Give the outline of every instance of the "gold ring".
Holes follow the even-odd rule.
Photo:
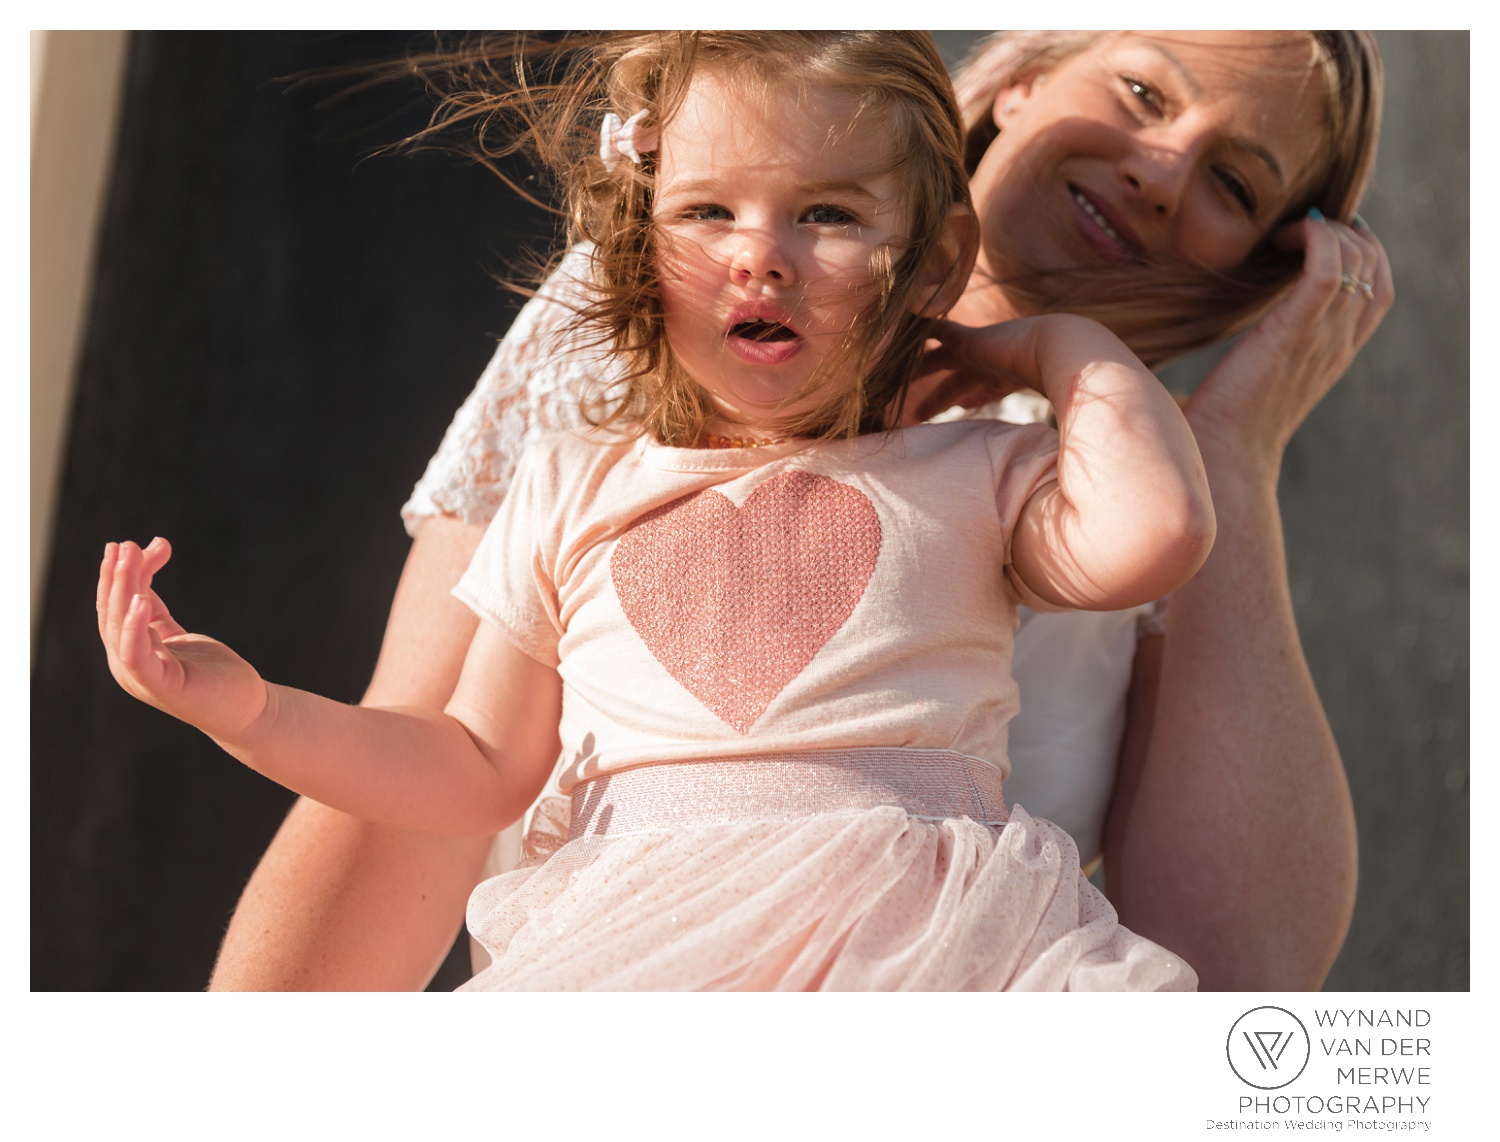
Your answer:
[[[1341,275],[1340,291],[1348,293],[1355,293],[1361,284],[1354,274],[1344,270]]]

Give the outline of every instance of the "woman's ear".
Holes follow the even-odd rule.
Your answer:
[[[913,312],[920,317],[941,317],[956,303],[966,287],[977,256],[980,235],[978,221],[972,209],[966,204],[954,204],[947,215],[937,247],[929,257],[923,271],[924,281],[913,305]]]
[[[1006,125],[1006,120],[1023,106],[1032,93],[1033,85],[1041,81],[1041,75],[1027,75],[1016,82],[998,91],[992,106],[992,117],[996,126],[1003,130]]]

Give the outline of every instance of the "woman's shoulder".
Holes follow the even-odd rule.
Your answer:
[[[537,436],[528,446],[521,460],[521,467],[530,473],[530,478],[557,489],[591,486],[601,473],[638,458],[642,450],[642,440],[638,433],[584,426],[545,432]]]
[[[643,439],[638,431],[585,425],[545,431],[538,435],[528,447],[524,462],[552,467],[576,467],[605,463],[617,463],[622,457],[641,448]]]
[[[592,247],[586,243],[569,249],[520,310],[491,362],[488,372],[508,374],[511,381],[535,381],[565,366],[577,366],[579,350],[587,348],[587,334],[578,318],[590,299],[590,283],[592,272]]]

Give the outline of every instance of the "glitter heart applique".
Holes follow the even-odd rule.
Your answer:
[[[881,525],[873,505],[861,491],[824,476],[794,470],[764,482],[737,508],[724,494],[709,488],[661,506],[636,520],[618,542],[611,557],[611,574],[623,611],[654,657],[691,694],[740,733],[745,735],[777,695],[795,679],[854,611],[874,570],[881,544]]]

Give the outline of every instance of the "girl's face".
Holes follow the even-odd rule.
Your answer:
[[[1113,35],[1056,66],[1050,73],[999,92],[993,111],[1001,133],[986,151],[971,185],[983,231],[980,269],[1003,279],[1018,273],[1110,263],[1181,261],[1222,270],[1237,266],[1251,253],[1306,184],[1322,140],[1326,100],[1320,75],[1307,70],[1308,48],[1285,33],[1183,32]]]
[[[871,305],[872,263],[880,249],[901,237],[904,213],[894,175],[887,173],[890,145],[876,117],[857,118],[857,100],[841,90],[814,88],[773,93],[766,101],[747,99],[709,71],[695,76],[681,105],[661,133],[654,214],[663,252],[659,269],[667,340],[686,372],[711,395],[721,418],[732,425],[769,430],[830,403],[856,381],[840,363],[856,321]],[[789,402],[814,376],[822,382],[816,390]]]

